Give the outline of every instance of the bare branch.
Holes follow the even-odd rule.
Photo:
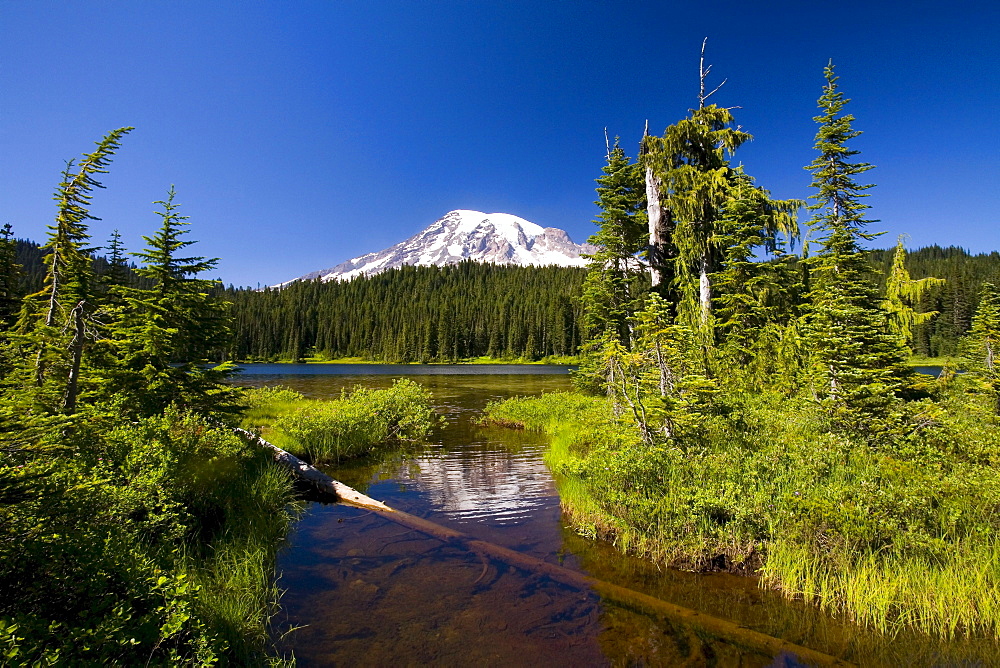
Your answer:
[[[707,35],[703,40],[700,57],[699,66],[699,108],[704,107],[705,91],[705,81],[707,74],[704,67],[704,55],[707,42]]]
[[[703,97],[701,101],[704,107],[704,101],[711,97],[714,94],[729,80],[726,78],[714,89],[709,93]]]
[[[606,145],[606,157],[609,163],[611,159],[611,153],[608,134],[606,126],[604,129],[604,133]]]
[[[706,94],[706,81],[708,76],[712,69],[711,64],[706,68],[704,62],[704,55],[708,37],[705,37],[702,44],[699,65],[699,108],[704,108],[706,101],[720,89],[729,79],[724,79],[717,87],[710,92]]]

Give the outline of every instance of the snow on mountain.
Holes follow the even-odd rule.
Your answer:
[[[585,266],[586,260],[580,255],[596,252],[597,248],[588,244],[575,244],[562,229],[543,227],[511,214],[456,210],[450,212],[419,233],[387,249],[354,258],[329,269],[309,273],[294,280],[349,280],[360,275],[373,275],[389,269],[406,265],[441,266],[457,263],[467,259],[497,264],[526,266],[533,265]]]

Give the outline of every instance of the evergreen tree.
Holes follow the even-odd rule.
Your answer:
[[[23,270],[17,261],[17,245],[12,235],[12,225],[8,222],[0,230],[0,329],[5,330],[11,325],[20,303],[19,290],[20,280]]]
[[[105,173],[122,138],[134,128],[124,127],[108,133],[97,145],[97,150],[85,156],[74,173],[74,160],[68,161],[54,198],[58,204],[55,224],[50,226],[49,240],[44,247],[48,252],[44,259],[47,269],[44,288],[25,300],[19,323],[20,332],[31,336],[36,350],[34,368],[36,386],[42,387],[50,375],[60,369],[65,379],[56,390],[61,397],[61,408],[67,413],[74,413],[78,392],[80,371],[87,335],[88,317],[95,308],[91,249],[88,245],[90,238],[87,220],[99,220],[89,212],[93,189],[103,187],[96,177]]]
[[[890,330],[887,313],[882,309],[878,292],[860,244],[877,236],[863,230],[871,221],[863,218],[868,206],[861,201],[870,185],[861,185],[854,179],[874,166],[849,160],[860,152],[847,148],[847,142],[862,133],[852,129],[853,116],[842,112],[847,101],[838,89],[832,62],[825,69],[826,85],[818,103],[822,113],[813,120],[820,124],[815,146],[819,154],[806,169],[813,173],[814,203],[808,207],[815,212],[809,225],[821,235],[822,251],[808,260],[811,264],[807,341],[812,355],[810,369],[813,394],[827,406],[836,426],[858,430],[870,428],[877,431],[882,422],[868,419],[889,417],[906,372],[906,354],[901,337]]]
[[[179,205],[174,203],[175,191],[171,186],[166,200],[156,202],[164,209],[156,213],[163,221],[155,236],[143,238],[147,245],[145,250],[132,254],[144,261],[136,273],[152,282],[152,288],[127,288],[123,290],[124,312],[113,334],[116,361],[107,371],[111,387],[129,398],[129,405],[141,414],[152,415],[175,402],[200,411],[224,409],[232,394],[222,383],[235,367],[229,364],[210,366],[208,360],[226,348],[230,331],[229,304],[211,297],[219,282],[196,277],[214,268],[218,260],[197,256],[181,257],[178,252],[196,242],[182,239],[187,232],[187,217],[178,213]]]
[[[985,283],[982,287],[978,307],[973,318],[970,336],[964,347],[965,367],[979,379],[983,387],[994,396],[994,410],[1000,416],[1000,291],[993,283]]]
[[[699,331],[708,328],[712,307],[711,274],[719,270],[723,253],[717,238],[717,227],[733,187],[734,171],[728,160],[739,146],[751,138],[750,134],[732,127],[733,117],[729,110],[710,105],[693,110],[690,116],[667,128],[663,136],[655,140],[657,164],[664,186],[664,200],[674,224],[673,241],[676,251],[675,270],[678,296],[680,300],[678,313],[684,317],[688,326]]]
[[[778,356],[772,346],[782,338],[781,333],[793,319],[797,307],[795,291],[797,274],[788,256],[783,255],[784,248],[780,233],[786,233],[793,242],[797,228],[795,212],[803,203],[797,200],[773,200],[768,191],[753,184],[753,179],[738,168],[733,176],[729,200],[725,203],[715,236],[715,242],[722,251],[722,269],[711,277],[717,288],[716,325],[721,337],[723,363],[727,369],[746,371],[752,366],[759,366],[753,373],[759,382],[764,382],[763,375],[772,376]],[[759,261],[758,254],[763,250],[770,261]],[[763,365],[753,365],[759,357]]]
[[[630,344],[628,319],[636,308],[635,302],[639,293],[637,286],[644,271],[637,257],[644,248],[646,240],[646,219],[641,168],[636,164],[631,164],[616,138],[614,146],[609,152],[603,176],[597,179],[598,205],[602,211],[594,222],[600,229],[587,240],[600,249],[589,257],[588,272],[583,288],[584,324],[589,336],[596,338],[612,332],[627,348]]]
[[[894,254],[892,266],[887,276],[883,307],[890,315],[889,324],[892,332],[902,337],[907,346],[912,346],[914,338],[914,330],[916,326],[925,323],[937,314],[937,311],[918,312],[915,307],[930,288],[944,284],[946,280],[933,277],[927,277],[920,279],[912,279],[906,267],[906,253],[903,243],[903,237],[899,236]]]
[[[101,278],[105,287],[126,285],[128,279],[129,269],[126,257],[126,251],[124,246],[121,241],[121,236],[118,229],[112,231],[108,242],[106,259],[107,267]]]

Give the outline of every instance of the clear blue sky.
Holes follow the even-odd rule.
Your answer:
[[[453,208],[501,211],[567,230],[577,242],[592,233],[594,182],[603,164],[605,126],[633,155],[646,119],[657,134],[695,105],[699,45],[706,35],[714,80],[730,79],[713,101],[730,107],[755,140],[736,155],[758,182],[779,197],[807,197],[816,111],[824,64],[832,57],[862,136],[853,143],[877,169],[869,172],[876,229],[889,231],[879,245],[890,246],[900,232],[911,234],[910,246],[956,244],[978,252],[1000,248],[1000,129],[1000,4],[994,1],[680,2],[349,0],[267,2],[0,0],[0,223],[12,222],[17,236],[42,241],[55,209],[51,197],[64,161],[93,149],[93,142],[115,127],[134,125],[93,203],[92,235],[99,244],[117,227],[133,251],[159,224],[152,205],[174,183],[200,254],[220,257],[218,277],[239,285],[271,284],[390,245],[418,231]]]

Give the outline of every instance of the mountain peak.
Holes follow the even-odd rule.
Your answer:
[[[486,213],[469,210],[453,210],[415,235],[387,249],[357,257],[328,269],[309,273],[294,280],[349,280],[361,275],[373,275],[389,269],[407,265],[438,266],[453,264],[469,259],[480,262],[523,266],[532,265],[585,266],[586,260],[580,255],[594,253],[597,249],[589,244],[575,244],[564,230],[541,226],[514,215],[503,213]]]

